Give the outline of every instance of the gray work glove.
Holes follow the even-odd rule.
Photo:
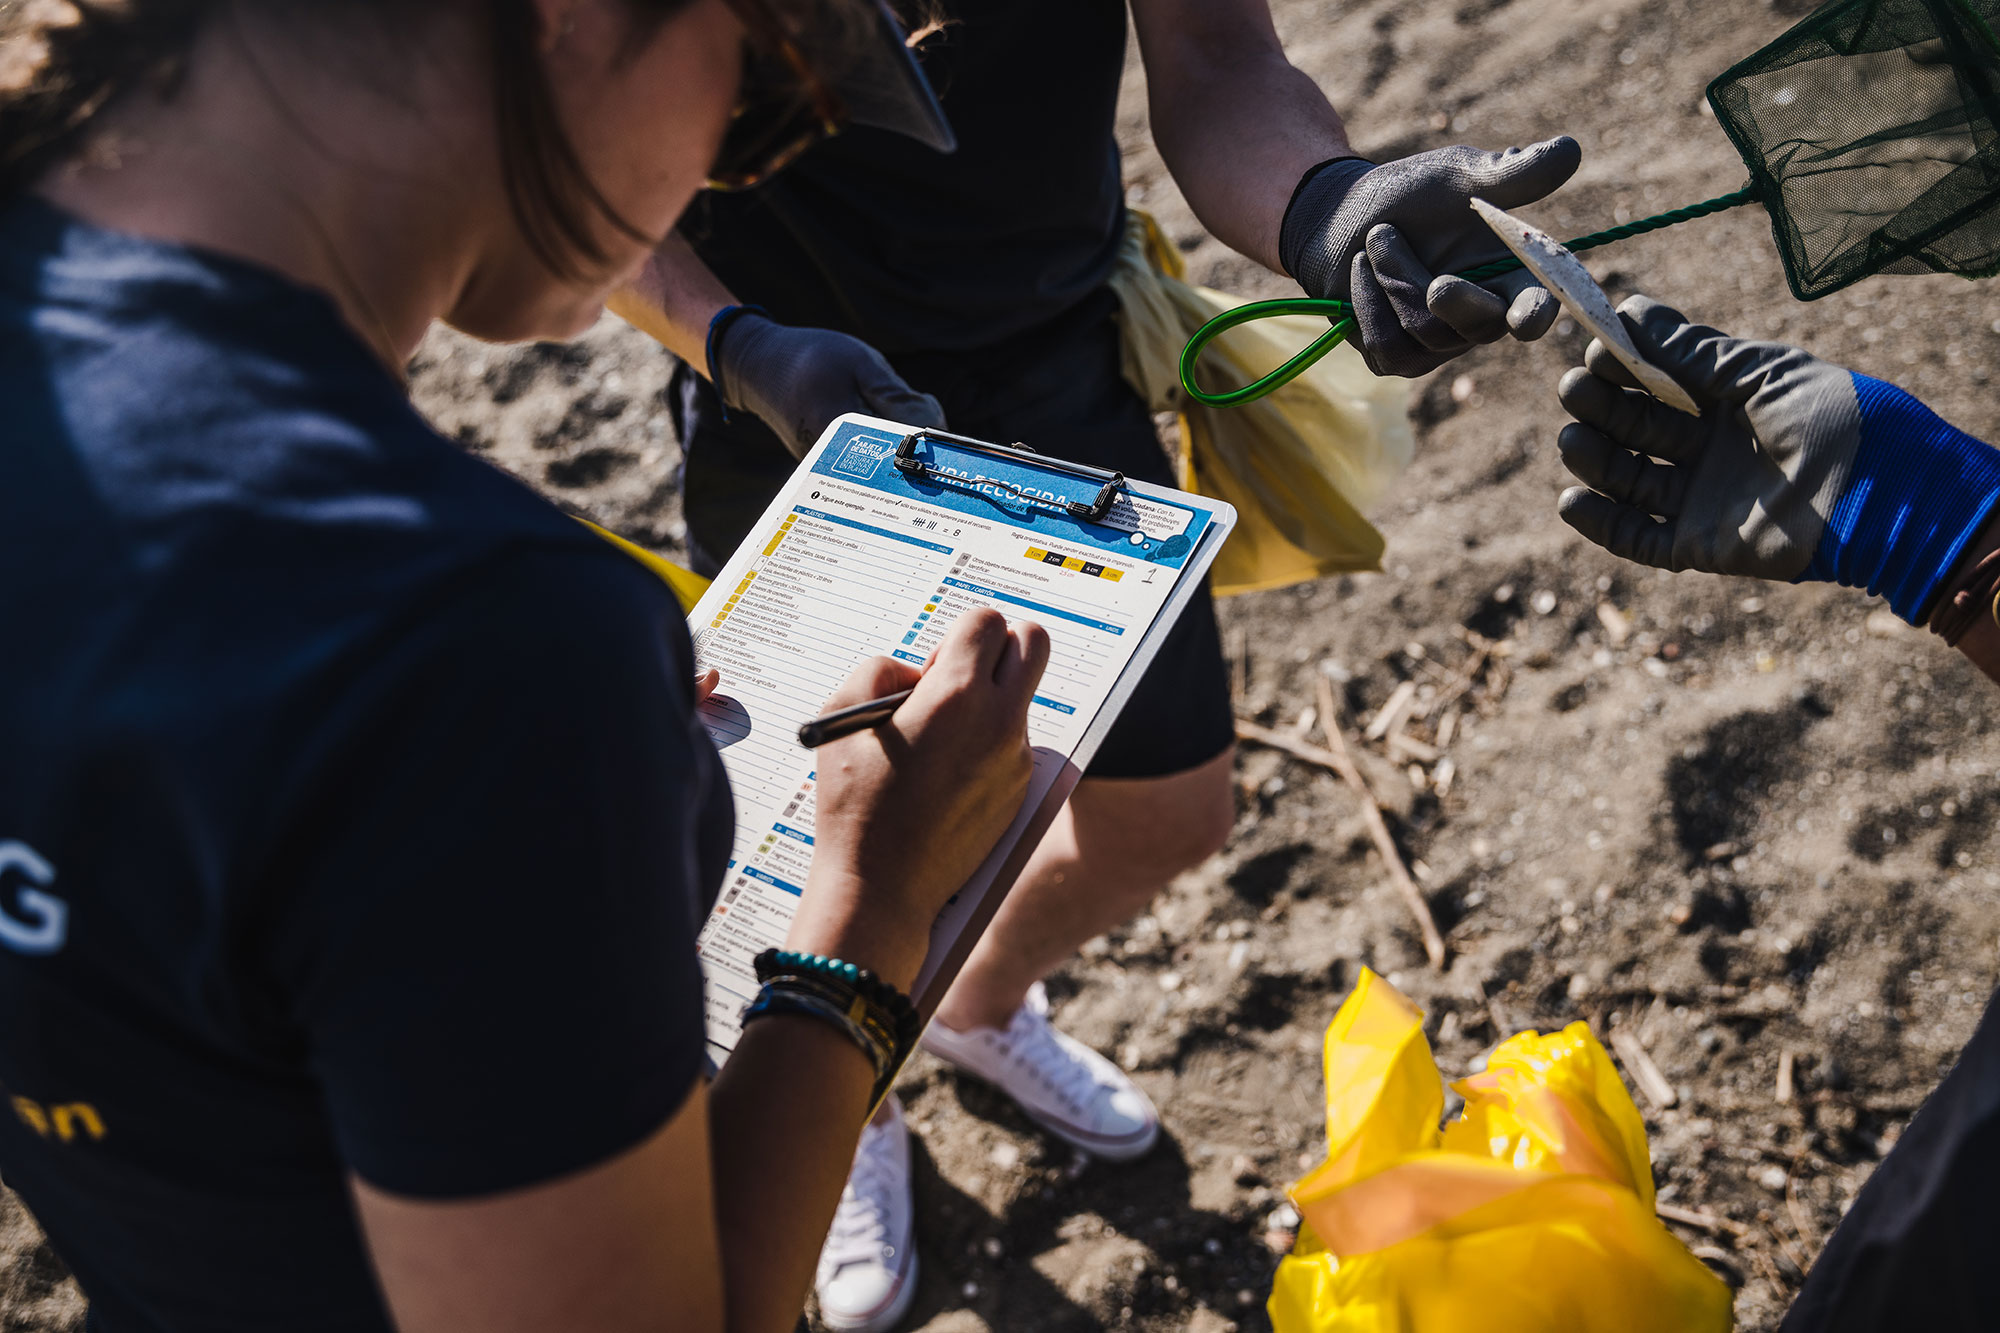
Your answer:
[[[1628,371],[1595,339],[1586,351],[1586,365],[1565,373],[1557,394],[1575,421],[1558,436],[1562,462],[1585,485],[1567,489],[1559,499],[1559,515],[1582,535],[1616,555],[1659,568],[1793,580],[1808,570],[1833,506],[1845,488],[1861,438],[1861,419],[1852,373],[1785,344],[1737,339],[1687,321],[1679,312],[1643,296],[1633,296],[1619,310],[1641,354],[1680,383],[1703,410],[1694,418],[1638,390]]]
[[[859,339],[832,330],[786,326],[756,311],[734,317],[722,330],[714,351],[717,391],[726,406],[755,414],[775,433],[795,457],[803,458],[833,419],[845,413],[860,412],[919,427],[944,428],[947,422],[936,398],[912,389],[874,348]]]
[[[1640,353],[1686,388],[1703,412],[1695,419],[1635,390],[1629,372],[1593,340],[1584,367],[1567,373],[1558,394],[1576,421],[1559,438],[1564,464],[1586,485],[1563,492],[1558,511],[1581,535],[1619,555],[1648,565],[1786,580],[1832,582],[1882,595],[1900,618],[1921,625],[1951,583],[1971,543],[2000,505],[2000,451],[1951,426],[1901,388],[1823,361],[1789,345],[1729,338],[1643,296],[1634,296],[1619,311]]]
[[[1580,147],[1567,135],[1501,154],[1456,145],[1377,165],[1354,158],[1317,167],[1297,188],[1281,225],[1279,258],[1312,297],[1348,300],[1354,305],[1363,359],[1376,374],[1415,377],[1442,365],[1475,344],[1494,341],[1510,333],[1522,340],[1538,339],[1553,324],[1559,309],[1557,302],[1522,269],[1477,285],[1449,275],[1508,254],[1468,202],[1476,196],[1507,210],[1540,200],[1564,184],[1580,165]]]

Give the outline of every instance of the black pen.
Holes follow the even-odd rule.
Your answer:
[[[896,708],[911,697],[914,689],[905,689],[894,693],[825,713],[801,725],[798,734],[799,743],[806,748],[815,748],[861,731],[878,727],[890,719]]]

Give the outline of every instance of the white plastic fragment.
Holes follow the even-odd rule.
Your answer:
[[[1699,408],[1685,390],[1665,372],[1643,359],[1605,294],[1575,255],[1546,233],[1475,197],[1470,204],[1520,262],[1558,299],[1571,316],[1625,365],[1647,390],[1662,401],[1690,415],[1700,416]]]

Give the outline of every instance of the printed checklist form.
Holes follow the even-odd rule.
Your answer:
[[[766,947],[782,947],[806,884],[814,853],[815,753],[799,745],[798,732],[861,661],[882,654],[921,666],[960,615],[981,606],[1046,628],[1052,655],[1027,719],[1035,763],[1024,807],[992,853],[939,917],[913,999],[928,1017],[1077,780],[1235,523],[1235,511],[1224,503],[981,441],[850,414],[832,424],[689,617],[699,669],[718,668],[722,683],[701,712],[731,780],[737,815],[736,839],[722,891],[699,936],[710,1054],[719,1064],[736,1045],[741,1013],[757,993],[752,960]]]

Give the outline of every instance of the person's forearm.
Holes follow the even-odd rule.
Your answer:
[[[730,1333],[789,1333],[797,1321],[867,1113],[874,1074],[866,1056],[843,1034],[814,1018],[772,1015],[750,1024],[716,1080],[710,1098],[714,1190]]]
[[[1237,251],[1280,273],[1279,232],[1287,204],[1304,173],[1318,163],[1352,153],[1341,118],[1312,79],[1287,61],[1274,36],[1221,41],[1213,31],[1143,20],[1138,29],[1149,79],[1151,127],[1162,157],[1198,218],[1211,233]]]
[[[719,310],[737,303],[735,298],[678,233],[672,233],[653,254],[631,284],[612,295],[606,303],[608,309],[664,345],[668,350],[702,374],[707,374],[705,341],[710,321]]]
[[[785,1333],[796,1321],[868,1111],[874,1071],[857,1045],[827,1024],[805,1017],[773,1016],[751,1023],[717,1079],[710,1099],[717,1222],[723,1259],[730,1333]],[[864,899],[889,895],[863,895],[853,877],[816,865],[785,947],[853,961],[907,993],[923,960],[929,930],[898,912],[869,911]]]

